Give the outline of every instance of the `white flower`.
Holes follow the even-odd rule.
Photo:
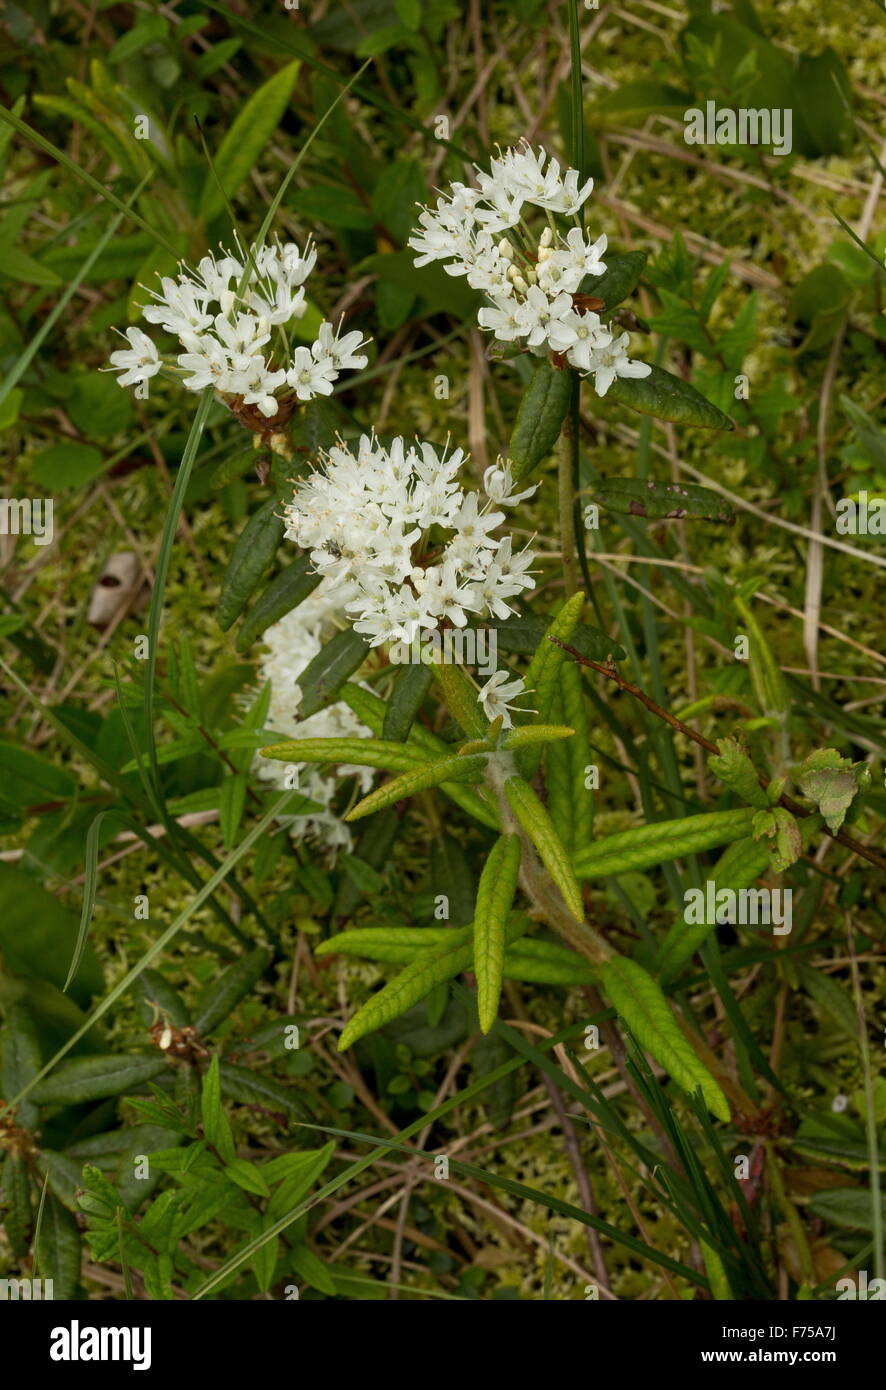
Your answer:
[[[507,702],[516,699],[526,691],[523,679],[519,677],[509,682],[507,672],[497,671],[484,686],[479,689],[478,696],[479,700],[489,721],[494,722],[500,715],[503,721],[502,728],[511,728],[513,722],[510,715],[510,711],[519,707]]]
[[[486,468],[483,477],[483,487],[491,501],[498,505],[513,506],[534,494],[537,489],[538,483],[518,493],[513,492],[513,483],[510,465],[499,458],[496,465]]]
[[[577,213],[593,189],[592,179],[581,184],[577,169],[561,171],[558,161],[524,143],[493,158],[488,171],[477,169],[475,190],[453,183],[449,195],[441,195],[433,209],[422,209],[417,230],[408,240],[419,267],[437,259],[451,275],[466,275],[469,284],[483,294],[489,302],[478,310],[478,324],[500,341],[517,344],[539,356],[568,354],[570,365],[593,376],[598,394],[604,394],[615,375],[647,375],[632,364],[596,315],[582,312],[580,296],[585,277],[603,274],[607,237],[602,234],[592,241],[578,223]],[[549,217],[540,234],[534,234],[528,221],[532,207],[543,209]],[[554,230],[552,213],[575,222],[564,234]]]
[[[237,396],[267,419],[276,418],[285,402],[287,419],[295,402],[331,394],[341,370],[366,367],[368,358],[359,351],[368,344],[357,331],[343,332],[324,321],[313,344],[291,350],[285,328],[303,317],[307,304],[303,284],[317,260],[316,248],[309,244],[303,254],[295,243],[275,244],[244,250],[237,245],[238,256],[222,251],[219,256],[204,256],[194,270],[182,264],[178,277],[162,277],[159,290],[149,290],[153,302],[144,309],[144,318],[178,338],[181,351],[176,358],[184,387],[195,392],[212,386],[238,412]],[[122,386],[146,380],[164,365],[155,345],[137,328],[126,330],[132,351],[113,353],[110,366],[125,373],[118,378]]]
[[[261,662],[260,679],[272,683],[270,704],[265,724],[283,739],[313,737],[368,737],[370,732],[343,702],[336,703],[303,720],[298,712],[302,694],[298,679],[342,621],[349,591],[333,580],[322,582],[307,599],[264,633],[263,640],[267,651]],[[289,764],[255,755],[254,772],[264,780],[282,788],[291,787],[296,772],[298,793],[319,804],[314,810],[284,814],[280,819],[295,839],[316,842],[330,856],[351,848],[351,830],[330,808],[338,786],[338,778],[320,773],[314,764]],[[374,774],[370,769],[346,765],[337,768],[338,777],[356,775],[361,796],[371,790]]]
[[[426,441],[411,445],[397,437],[385,449],[374,437],[363,436],[354,451],[340,444],[330,450],[321,469],[296,482],[292,501],[284,508],[288,537],[309,552],[316,571],[352,588],[346,605],[356,630],[367,636],[373,646],[393,640],[406,642],[447,622],[463,628],[470,614],[507,617],[512,610],[506,600],[534,586],[529,552],[512,559],[510,540],[493,536],[505,513],[492,508],[500,490],[506,498],[512,487],[507,467],[497,470],[497,480],[490,477],[490,500],[484,503],[476,492],[465,493],[455,477],[465,458],[461,450],[441,454]]]
[[[136,327],[129,327],[124,334],[130,345],[130,349],[121,349],[111,354],[110,363],[114,368],[122,373],[118,378],[118,384],[126,386],[147,381],[159,371],[161,365],[155,344],[146,334]]]
[[[629,342],[629,335],[625,333],[615,340],[611,340],[608,345],[596,348],[590,355],[589,370],[593,372],[595,377],[595,389],[600,396],[604,396],[613,382],[617,377],[632,378],[645,378],[652,371],[648,364],[628,359],[626,350]]]

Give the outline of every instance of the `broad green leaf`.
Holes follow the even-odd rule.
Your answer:
[[[605,308],[599,312],[606,317],[634,290],[641,277],[648,258],[645,252],[632,251],[619,255],[606,255],[607,270],[598,276],[588,276],[582,283],[582,292],[603,301]]]
[[[410,664],[401,671],[396,680],[386,707],[382,735],[384,739],[401,742],[406,740],[433,681],[433,671],[425,664]]]
[[[287,107],[300,66],[300,59],[288,64],[265,83],[246,101],[227,131],[213,159],[214,169],[207,172],[200,204],[200,217],[208,223],[224,209],[226,197],[231,200],[259,159],[264,148]]]
[[[567,852],[558,835],[549,814],[529,784],[520,777],[511,777],[505,783],[505,794],[512,811],[534,845],[547,869],[563,896],[566,905],[579,922],[584,922],[584,908],[581,890]]]
[[[571,396],[572,380],[570,371],[558,369],[545,361],[536,367],[531,380],[522,397],[508,451],[515,481],[523,481],[552,450],[559,436],[567,415]]]
[[[448,757],[405,772],[362,799],[344,818],[350,822],[363,817],[423,790],[445,783],[463,781],[476,781],[481,778],[486,764],[486,755],[473,755],[465,757]]]
[[[634,961],[621,956],[613,956],[600,967],[600,981],[619,1014],[632,1030],[643,1047],[690,1096],[700,1087],[707,1106],[716,1117],[728,1122],[730,1118],[729,1105],[721,1089],[702,1063],[681,1030],[660,987],[644,969]]]
[[[71,1105],[125,1093],[167,1072],[168,1064],[164,1056],[112,1054],[76,1058],[60,1065],[48,1076],[34,1086],[30,1093],[31,1099],[37,1104]]]
[[[337,633],[316,655],[298,677],[298,683],[302,691],[299,713],[305,719],[332,703],[342,684],[363,664],[369,649],[363,637],[352,629],[348,628]]]
[[[399,1017],[428,995],[435,986],[451,979],[471,965],[474,950],[470,928],[452,929],[452,942],[432,947],[406,966],[400,973],[367,1001],[349,1021],[340,1038],[338,1048],[342,1052],[360,1038]],[[504,941],[508,944],[527,931],[530,925],[528,918],[513,913],[507,922]]]
[[[641,378],[617,378],[608,389],[607,399],[623,404],[638,412],[676,423],[718,430],[733,428],[733,422],[694,388],[680,378],[652,364],[648,376]]]
[[[262,577],[273,563],[285,529],[284,522],[279,513],[279,504],[276,498],[271,498],[248,520],[233,548],[223,581],[217,615],[219,626],[226,631],[242,612]]]
[[[479,882],[473,928],[474,952],[474,969],[477,981],[477,1001],[481,1032],[485,1034],[490,1031],[498,1012],[504,959],[506,922],[516,892],[520,863],[520,841],[516,834],[500,836],[488,857]]]
[[[733,525],[736,517],[729,503],[714,491],[691,483],[664,483],[635,478],[606,478],[593,485],[591,496],[600,506],[617,513],[658,520],[669,519],[707,520]]]
[[[201,1035],[207,1035],[228,1017],[253,988],[269,965],[271,957],[269,952],[262,946],[249,951],[226,968],[217,981],[210,985],[198,1006],[192,1024]]]
[[[32,877],[16,866],[0,863],[0,950],[6,967],[19,976],[45,980],[62,990],[78,937],[78,918]],[[88,945],[83,953],[77,978],[70,990],[72,999],[79,1005],[85,1005],[91,997],[101,991],[103,984],[102,970],[94,950]]]
[[[257,637],[274,623],[278,623],[309,596],[320,583],[321,574],[314,574],[310,564],[310,556],[301,555],[272,581],[246,614],[236,638],[236,652],[247,652]]]
[[[576,856],[575,871],[582,878],[604,877],[647,868],[740,839],[750,833],[755,812],[749,807],[737,810],[707,813],[654,823],[609,836],[597,842]]]
[[[808,756],[795,774],[797,784],[803,794],[816,804],[830,830],[834,833],[841,828],[849,807],[858,791],[870,786],[870,770],[865,762],[855,763],[849,758],[843,758],[835,749],[818,749]]]
[[[259,1167],[245,1159],[234,1158],[226,1162],[223,1170],[225,1177],[246,1192],[263,1197],[270,1197],[270,1189]]]
[[[288,1258],[293,1269],[305,1282],[327,1296],[334,1297],[338,1291],[335,1283],[322,1261],[305,1245],[300,1245],[290,1251]]]

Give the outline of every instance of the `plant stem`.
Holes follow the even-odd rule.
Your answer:
[[[573,480],[574,456],[577,440],[571,417],[568,417],[557,443],[559,518],[560,539],[563,563],[565,592],[568,599],[578,591],[578,574],[576,560],[576,541],[574,519],[574,497],[575,493]]]

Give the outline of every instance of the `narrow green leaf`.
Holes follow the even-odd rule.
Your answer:
[[[502,739],[502,747],[509,750],[516,749],[536,744],[544,744],[569,738],[573,736],[575,732],[573,728],[563,725],[555,725],[548,724],[519,726],[508,731]]]
[[[192,1024],[201,1035],[207,1035],[230,1015],[261,977],[270,962],[271,954],[263,947],[258,947],[245,954],[226,968],[219,979],[211,985],[199,1005]]]
[[[730,1111],[725,1095],[702,1063],[682,1032],[661,989],[648,973],[634,961],[615,955],[600,967],[600,976],[604,988],[619,1014],[632,1030],[643,1047],[690,1096],[700,1087],[707,1106],[716,1117],[729,1122]]]
[[[261,86],[245,103],[228,129],[214,158],[215,177],[209,171],[204,185],[200,206],[200,217],[209,222],[223,210],[226,197],[231,200],[259,159],[264,148],[287,107],[301,62],[297,59],[282,69]]]
[[[219,625],[225,632],[243,611],[251,595],[274,560],[285,530],[277,498],[267,500],[247,522],[233,548],[223,581],[217,616]]]
[[[462,666],[455,662],[433,662],[434,675],[443,692],[444,702],[449,713],[457,722],[468,739],[485,739],[489,730],[489,724],[479,705],[476,690]]]
[[[511,777],[505,783],[505,795],[516,818],[535,846],[545,866],[560,890],[569,909],[580,923],[584,921],[584,909],[581,889],[570,862],[569,856],[558,835],[549,814],[531,787],[520,777]]]
[[[214,1147],[226,1163],[232,1162],[236,1156],[230,1125],[221,1103],[221,1087],[218,1056],[214,1056],[203,1078],[201,1094],[201,1111],[204,1133],[207,1143]]]
[[[294,739],[261,748],[262,756],[276,760],[298,763],[343,763],[358,766],[370,766],[396,772],[404,772],[417,768],[430,766],[429,757],[415,748],[391,740],[352,738],[331,738],[327,739]]]
[[[30,1091],[32,1100],[37,1104],[71,1105],[125,1093],[161,1075],[169,1069],[164,1056],[128,1055],[111,1054],[76,1058],[57,1068],[53,1075],[37,1083]]]
[[[322,648],[298,677],[298,683],[303,693],[299,711],[302,718],[306,718],[331,704],[340,687],[363,664],[369,649],[363,637],[352,629],[348,628],[339,632]]]
[[[736,810],[708,813],[654,823],[610,836],[598,841],[575,857],[575,872],[582,878],[604,877],[644,869],[669,862],[678,857],[717,847],[743,838],[749,834],[755,813],[751,807]]]
[[[444,983],[471,966],[474,951],[470,928],[451,929],[452,943],[446,943],[423,952],[363,1005],[346,1025],[338,1044],[339,1051],[345,1050],[360,1038],[394,1020],[428,995],[435,986]],[[505,943],[509,943],[525,933],[531,925],[527,917],[512,913],[505,928]]]
[[[477,1000],[481,1031],[485,1034],[490,1031],[498,1012],[504,959],[506,922],[516,892],[520,863],[520,841],[517,835],[510,834],[501,836],[487,858],[479,883],[473,928],[474,950],[474,969],[477,981]]]
[[[309,555],[302,555],[285,568],[273,581],[247,612],[236,638],[236,649],[241,653],[246,652],[255,640],[273,624],[279,621],[308,597],[321,581],[322,576],[312,571]]]
[[[446,757],[429,764],[409,770],[365,797],[344,817],[348,821],[354,821],[412,795],[419,791],[448,782],[476,781],[481,778],[486,762],[486,756],[481,754],[464,757]]]

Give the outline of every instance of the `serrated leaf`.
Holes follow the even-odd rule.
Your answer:
[[[878,1199],[882,1210],[886,1195],[881,1188],[875,1196],[870,1190],[860,1188],[838,1188],[816,1194],[810,1199],[809,1207],[813,1214],[838,1226],[856,1230],[875,1231],[873,1202]]]
[[[474,955],[474,969],[477,981],[477,999],[480,1027],[484,1034],[489,1032],[497,1015],[501,989],[505,944],[505,928],[516,890],[520,864],[520,843],[518,835],[508,834],[499,838],[488,857],[480,878],[473,925]]]
[[[505,783],[505,796],[519,823],[531,840],[549,873],[559,889],[568,908],[580,923],[584,921],[584,909],[581,889],[574,872],[566,849],[559,837],[548,812],[527,782],[521,777],[511,777]]]
[[[649,376],[641,378],[617,378],[608,389],[607,398],[623,404],[640,413],[651,415],[658,419],[702,428],[720,430],[733,428],[733,422],[691,385],[651,363]]]
[[[700,1087],[706,1104],[714,1115],[727,1122],[731,1119],[728,1102],[721,1089],[702,1063],[682,1032],[661,989],[647,972],[633,960],[616,955],[601,966],[600,977],[604,988],[620,1016],[629,1026],[642,1046],[688,1094],[692,1095]]]
[[[743,801],[757,809],[764,810],[768,809],[769,804],[765,790],[760,784],[757,772],[750,758],[739,742],[733,738],[717,739],[718,754],[709,756],[708,762],[711,769],[720,780],[740,797]]]

